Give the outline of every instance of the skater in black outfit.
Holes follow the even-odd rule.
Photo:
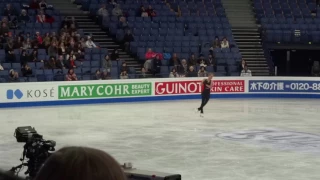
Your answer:
[[[208,78],[203,81],[203,87],[201,95],[202,96],[202,100],[201,105],[197,110],[199,112],[200,110],[200,116],[203,117],[203,108],[208,102],[210,98],[210,91],[212,87],[212,85],[211,81],[213,77],[213,74],[211,73],[209,73]]]

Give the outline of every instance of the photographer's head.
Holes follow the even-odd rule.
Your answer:
[[[118,163],[113,157],[106,153],[100,150],[91,148],[81,147],[65,147],[50,156],[47,160],[35,179],[36,180],[100,180],[125,180],[126,178],[124,173],[122,169]]]

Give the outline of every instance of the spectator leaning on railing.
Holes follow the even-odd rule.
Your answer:
[[[241,75],[240,76],[248,77],[252,76],[252,74],[250,70],[249,70],[247,66],[246,65],[242,71],[241,70]]]

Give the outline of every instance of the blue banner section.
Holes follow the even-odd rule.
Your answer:
[[[249,92],[303,92],[316,93],[320,93],[320,81],[291,81],[283,80],[285,81],[277,80],[249,80]]]

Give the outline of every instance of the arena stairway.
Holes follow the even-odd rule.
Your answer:
[[[83,30],[84,34],[87,35],[91,35],[94,41],[98,43],[101,49],[102,48],[107,48],[110,55],[114,49],[118,49],[119,54],[119,58],[127,63],[128,67],[133,67],[138,74],[141,70],[141,66],[139,62],[129,54],[121,49],[120,45],[110,37],[108,35],[104,30],[102,30],[100,26],[95,23],[87,14],[89,13],[81,10],[80,9],[81,6],[79,6],[68,0],[48,0],[48,3],[53,5],[55,9],[60,10],[61,15],[64,16],[73,16],[78,24],[78,28]]]
[[[249,68],[252,72],[253,75],[258,76],[270,76],[270,69],[267,62],[262,45],[262,40],[261,35],[259,32],[259,28],[256,22],[255,16],[252,10],[251,1],[249,0],[222,0],[222,3],[225,9],[227,17],[229,20],[231,26],[233,35],[241,54],[243,58],[247,63]]]

